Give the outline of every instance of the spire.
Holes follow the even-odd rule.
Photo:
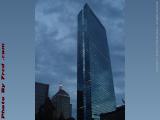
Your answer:
[[[62,90],[63,88],[62,82],[60,82],[59,86],[59,90]]]
[[[89,8],[90,8],[87,2],[84,4],[84,8],[88,7]]]
[[[84,5],[84,6],[88,6],[88,5],[87,1]]]

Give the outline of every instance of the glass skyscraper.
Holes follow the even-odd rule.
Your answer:
[[[114,89],[112,71],[108,45],[107,40],[106,32],[104,27],[101,23],[87,4],[86,3],[83,9],[82,9],[78,15],[78,32],[77,53],[77,120],[92,120],[99,119],[99,117],[101,113],[105,113],[113,111],[116,109],[116,103]]]

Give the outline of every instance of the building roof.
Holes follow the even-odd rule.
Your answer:
[[[59,87],[59,91],[54,95],[57,96],[63,96],[70,97],[68,93],[64,90],[63,91],[63,86],[61,84]]]
[[[65,90],[61,89],[59,89],[59,91],[54,95],[57,96],[65,96],[69,97],[69,95]]]

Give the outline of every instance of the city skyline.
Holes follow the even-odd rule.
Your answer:
[[[47,119],[51,119],[56,120],[62,117],[67,120],[73,118],[72,115],[72,103],[70,101],[70,96],[63,88],[62,84],[59,85],[59,90],[57,90],[56,94],[51,97],[48,96],[49,84],[39,83],[41,82],[35,82],[35,114],[36,120]]]
[[[36,71],[36,81],[37,81],[49,84],[50,86],[49,96],[51,96],[55,93],[58,88],[60,80],[64,86],[64,89],[66,89],[72,97],[71,96],[71,101],[73,104],[73,111],[77,111],[76,110],[76,85],[77,87],[76,78],[76,37],[77,25],[76,21],[77,17],[76,17],[78,13],[86,1],[75,1],[71,0],[70,2],[58,0],[48,0],[44,2],[40,0],[37,1],[36,8],[36,57],[35,65]],[[110,0],[106,1],[102,0],[103,1],[87,1],[100,20],[104,25],[107,30],[108,40],[111,47],[111,58],[113,66],[113,74],[115,86],[117,105],[122,104],[121,100],[124,98],[124,35],[123,26],[124,22],[123,17],[124,0],[118,1],[120,2],[115,2]],[[76,113],[73,112],[75,118]]]

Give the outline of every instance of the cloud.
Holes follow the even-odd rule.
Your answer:
[[[51,97],[57,92],[59,83],[62,82],[66,91],[70,94],[73,105],[73,111],[76,111],[76,91],[77,87],[76,70],[76,56],[77,50],[76,52],[77,36],[77,14],[82,8],[85,2],[87,1],[97,16],[105,27],[107,32],[107,35],[110,51],[112,63],[112,67],[115,87],[116,96],[117,100],[117,104],[121,104],[121,98],[124,98],[124,50],[125,52],[124,45],[124,10],[123,12],[124,6],[124,0],[65,0],[38,0],[36,5],[35,16],[36,25],[35,32],[36,30],[35,51],[35,57],[36,81],[42,82],[50,84],[50,90],[49,94]],[[76,115],[76,112],[73,112],[74,116]]]

